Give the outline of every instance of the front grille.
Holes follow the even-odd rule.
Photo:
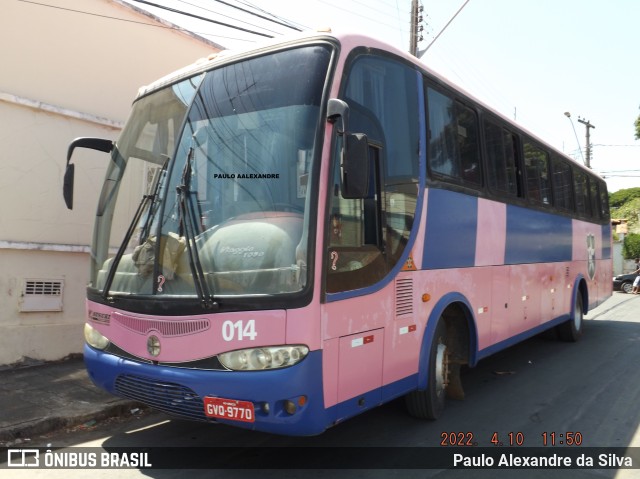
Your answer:
[[[197,334],[210,329],[210,323],[208,319],[182,319],[178,320],[142,318],[134,317],[117,313],[113,315],[113,320],[131,331],[141,334],[147,334],[152,331],[158,331],[165,337],[173,337]]]
[[[205,416],[203,400],[191,389],[175,383],[163,382],[152,378],[134,375],[121,375],[117,377],[115,386],[117,394],[127,398],[135,400],[171,415],[191,420],[210,422],[214,421]]]

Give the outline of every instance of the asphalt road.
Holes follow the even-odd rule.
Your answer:
[[[640,296],[614,293],[613,297],[586,317],[584,336],[576,343],[564,343],[548,334],[536,337],[482,361],[476,368],[464,371],[463,376],[466,397],[465,401],[450,401],[442,418],[436,422],[414,420],[405,413],[402,400],[398,400],[339,425],[319,436],[310,438],[291,438],[251,432],[220,425],[213,426],[174,420],[159,413],[148,413],[136,418],[110,422],[91,431],[68,431],[48,437],[31,445],[58,447],[74,446],[95,447],[99,451],[120,447],[130,447],[136,452],[152,446],[165,446],[168,454],[181,455],[173,448],[190,447],[184,454],[208,454],[220,447],[233,446],[231,461],[243,462],[252,458],[254,447],[277,447],[299,458],[301,446],[315,447],[318,454],[326,447],[335,447],[351,455],[363,452],[350,447],[372,447],[376,454],[394,453],[398,455],[415,453],[415,447],[432,447],[437,452],[453,439],[461,438],[475,447],[497,447],[491,441],[496,438],[505,445],[522,442],[523,447],[542,448],[546,437],[548,445],[554,437],[557,445],[551,449],[560,454],[567,451],[566,438],[569,431],[573,440],[582,442],[578,449],[593,447],[640,447],[639,423],[640,419]],[[515,477],[520,478],[640,478],[640,469],[506,470],[398,469],[228,470],[188,470],[182,463],[179,470],[155,469],[129,470],[97,469],[90,471],[91,477],[214,478],[368,477],[473,478]],[[55,478],[86,477],[88,471],[39,469],[2,471],[2,477]]]

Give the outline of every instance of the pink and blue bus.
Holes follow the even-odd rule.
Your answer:
[[[89,375],[98,387],[177,417],[290,435],[313,435],[383,403],[404,396],[409,414],[433,420],[443,413],[446,399],[465,396],[459,369],[552,327],[561,339],[575,342],[583,332],[583,315],[611,295],[611,230],[605,181],[442,78],[413,57],[368,37],[320,32],[235,54],[222,54],[197,63],[141,89],[118,141],[81,137],[70,144],[64,190],[68,207],[73,205],[73,149],[83,146],[111,154],[97,209],[87,295],[84,356]]]

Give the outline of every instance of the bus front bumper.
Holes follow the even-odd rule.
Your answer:
[[[286,435],[318,435],[331,425],[324,406],[322,387],[322,351],[313,351],[297,365],[280,369],[244,372],[190,369],[138,362],[96,350],[85,343],[84,352],[85,364],[90,377],[97,386],[115,395],[135,400],[173,416],[183,419],[208,422],[218,422],[255,430]],[[211,408],[206,405],[212,400],[204,398],[219,398],[253,404],[253,413],[249,421],[215,418],[210,416]]]

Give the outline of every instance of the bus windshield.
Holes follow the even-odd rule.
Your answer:
[[[312,200],[310,193],[315,140],[318,133],[321,101],[331,56],[329,46],[312,45],[268,54],[225,65],[166,87],[139,99],[114,150],[99,202],[92,252],[92,270],[90,287],[105,295],[154,295],[192,297],[205,301],[227,296],[262,296],[302,291],[308,280],[309,226]]]

